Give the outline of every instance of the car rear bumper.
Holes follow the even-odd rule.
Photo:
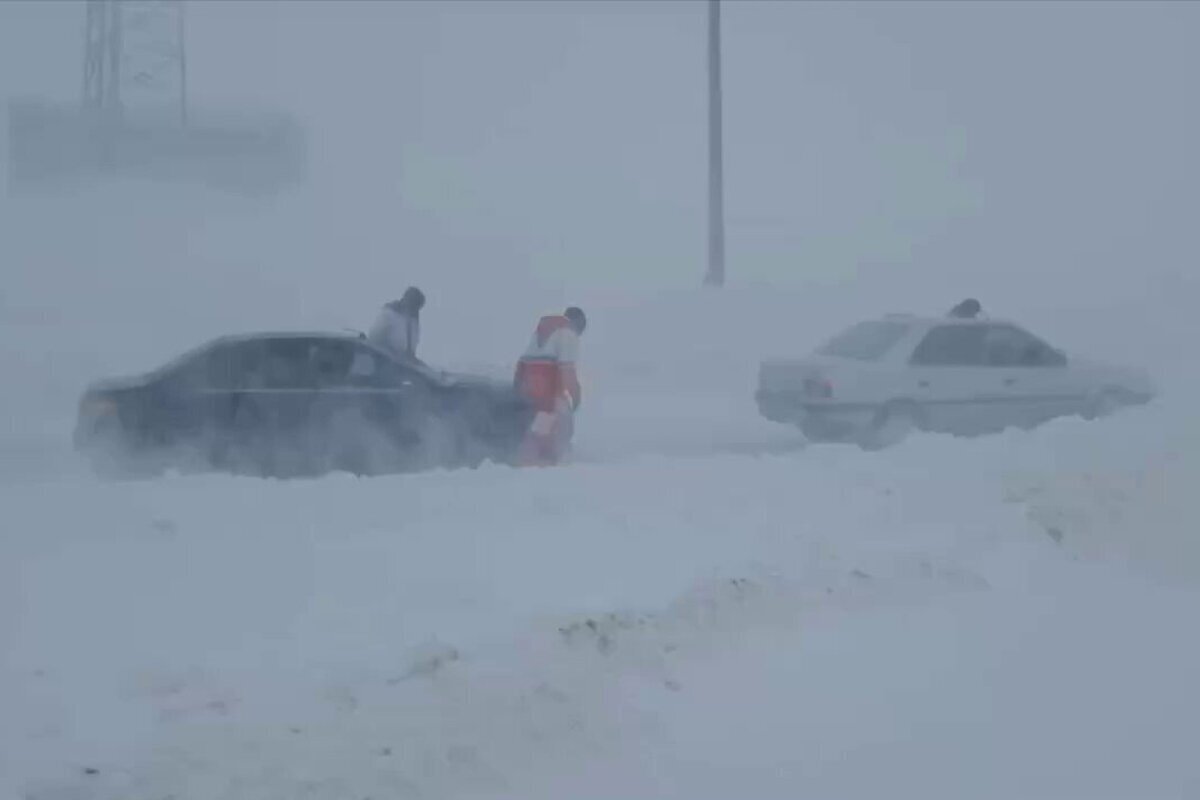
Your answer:
[[[781,423],[798,425],[808,438],[825,441],[854,441],[873,421],[878,411],[878,405],[837,402],[816,401],[798,392],[787,392],[760,390],[756,393],[756,401],[761,415],[768,420]]]
[[[76,451],[82,452],[94,449],[100,440],[99,432],[100,424],[98,420],[90,417],[80,416],[77,420],[73,430],[72,439],[73,446]]]
[[[117,405],[112,399],[99,394],[87,393],[81,398],[78,408],[76,421],[72,436],[73,446],[78,451],[87,451],[99,448],[109,448],[113,446],[121,430],[121,423]]]

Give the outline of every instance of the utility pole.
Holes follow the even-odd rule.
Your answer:
[[[177,37],[179,72],[179,93],[180,121],[185,128],[188,124],[188,106],[186,44],[185,17],[186,9],[183,0],[180,1],[177,7]]]
[[[708,0],[708,238],[708,263],[705,281],[707,285],[719,287],[725,284],[725,244],[723,186],[723,159],[721,81],[720,14],[720,0]]]

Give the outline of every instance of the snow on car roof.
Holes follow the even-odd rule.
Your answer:
[[[967,318],[931,315],[922,315],[907,313],[889,313],[877,319],[884,321],[904,321],[926,325],[940,325],[944,324],[961,325],[988,324],[1012,324],[1009,320],[981,315],[975,318]]]

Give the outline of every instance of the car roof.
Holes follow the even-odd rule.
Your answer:
[[[362,341],[361,336],[347,332],[310,331],[267,331],[224,335],[212,340],[209,344],[247,342],[259,340],[314,339],[356,341]]]
[[[338,341],[359,342],[369,345],[370,343],[360,336],[346,332],[310,331],[278,331],[274,332],[254,332],[222,335],[206,341],[185,351],[149,372],[153,374],[166,372],[219,346],[244,343],[285,339],[321,339],[329,341]]]
[[[328,341],[340,341],[359,344],[382,355],[392,362],[419,373],[435,381],[442,380],[442,374],[423,362],[398,359],[357,332],[301,331],[277,331],[269,332],[230,334],[218,337],[175,359],[162,369],[220,345],[246,343],[258,341],[316,339]]]
[[[982,316],[975,318],[965,318],[945,316],[920,315],[904,313],[885,314],[874,321],[901,322],[907,322],[924,326],[953,325],[960,325],[964,326],[990,324],[1015,325],[1016,324],[1006,319]]]

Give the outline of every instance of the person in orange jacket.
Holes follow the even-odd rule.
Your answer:
[[[579,340],[587,325],[586,316],[579,307],[569,307],[563,314],[546,316],[539,320],[528,347],[518,362],[513,382],[518,392],[532,403],[536,414],[518,452],[518,463],[522,465],[551,465],[559,463],[568,450],[573,431],[573,416],[581,403],[582,393],[576,367],[579,349]]]

